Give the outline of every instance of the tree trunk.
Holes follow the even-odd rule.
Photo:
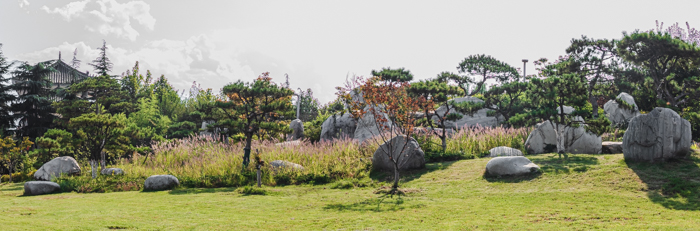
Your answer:
[[[257,169],[257,186],[260,187],[261,187],[261,171],[259,167]]]
[[[592,115],[594,119],[597,119],[599,117],[598,110],[598,104],[597,100],[595,96],[591,95],[589,98],[589,100],[592,106]]]
[[[9,182],[13,182],[12,175],[12,164],[13,163],[9,162],[10,163],[8,167],[9,177]]]
[[[251,148],[252,138],[252,134],[248,135],[246,135],[246,145],[244,149],[243,163],[243,167],[244,169],[248,166],[250,157]]]
[[[566,126],[565,126],[561,124],[556,124],[555,129],[557,144],[557,152],[559,155],[560,157],[563,153],[566,157],[565,152],[565,148],[566,150],[565,143],[565,134]]]
[[[444,125],[443,124],[442,133],[443,133],[441,137],[440,136],[442,143],[442,149],[443,153],[446,152],[446,129]]]
[[[395,172],[394,177],[394,182],[392,188],[393,189],[398,189],[399,185],[400,174],[399,173],[398,163],[394,163],[394,168]]]

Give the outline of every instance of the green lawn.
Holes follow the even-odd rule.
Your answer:
[[[269,195],[240,195],[231,188],[207,189],[182,189],[158,192],[126,192],[85,194],[69,193],[24,197],[21,183],[0,186],[0,222],[2,230],[47,229],[137,229],[160,230],[184,229],[211,230],[280,230],[368,229],[373,230],[399,229],[406,230],[486,230],[499,229],[554,230],[571,229],[575,230],[606,229],[700,230],[700,159],[697,154],[687,160],[658,164],[636,163],[628,165],[620,155],[572,155],[566,160],[550,155],[527,156],[542,168],[543,173],[526,178],[485,178],[483,174],[488,158],[429,164],[426,171],[406,173],[401,185],[410,194],[399,198],[382,198],[373,192],[377,187],[346,189],[329,189],[331,185],[268,187]],[[374,174],[374,180],[387,180],[383,174]]]

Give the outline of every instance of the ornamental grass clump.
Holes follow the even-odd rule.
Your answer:
[[[439,151],[440,138],[430,133],[423,133],[417,136],[417,139],[421,145],[421,148],[425,151],[427,160],[429,162],[469,159],[483,156],[488,153],[490,149],[500,146],[506,146],[521,150],[525,154],[524,144],[532,128],[526,127],[521,128],[485,127],[478,126],[474,127],[466,127],[459,130],[450,136],[447,140],[446,152]]]

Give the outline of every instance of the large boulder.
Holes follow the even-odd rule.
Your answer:
[[[557,144],[556,133],[552,124],[548,121],[544,121],[536,125],[534,130],[530,133],[524,145],[526,149],[529,154],[538,154],[555,152],[557,151],[556,144]]]
[[[123,175],[124,173],[124,171],[120,168],[105,168],[107,169],[103,169],[101,172],[102,175]]]
[[[602,138],[593,133],[586,131],[582,125],[578,127],[567,127],[563,129],[564,138],[563,140],[566,153],[579,154],[600,154],[602,150]],[[557,151],[557,138],[555,130],[555,124],[550,123],[550,121],[545,121],[536,125],[534,130],[529,135],[525,143],[525,147],[529,154],[534,154],[551,153]]]
[[[326,119],[322,125],[322,130],[320,136],[320,140],[330,140],[342,138],[354,138],[354,133],[356,129],[356,121],[350,113],[346,113],[341,116],[335,115],[331,116],[327,119]]]
[[[67,156],[63,156],[61,157],[57,157],[41,166],[40,169],[35,172],[34,178],[38,180],[49,181],[53,178],[59,177],[62,175],[76,175],[81,173],[81,169],[77,162],[74,158]]]
[[[386,114],[376,111],[379,114],[384,117],[385,121],[382,127],[382,124],[378,124],[376,120],[374,115],[369,108],[365,108],[366,113],[358,120],[354,134],[354,139],[362,143],[367,140],[384,132],[389,131],[385,128],[389,128],[391,124],[390,119]]]
[[[689,122],[681,117],[674,111],[670,109],[657,107],[647,114],[636,116],[631,119],[628,125],[628,128],[623,137],[623,151],[625,160],[646,161],[662,161],[672,158],[682,158],[691,153],[691,126]]]
[[[54,182],[44,181],[29,181],[24,184],[24,195],[30,196],[33,195],[40,195],[60,192],[60,185]]]
[[[280,170],[285,169],[295,171],[303,171],[304,167],[298,164],[292,162],[281,160],[276,160],[271,162],[270,161],[270,166],[273,171],[276,172]]]
[[[622,126],[627,125],[632,118],[641,114],[635,102],[634,98],[630,95],[624,92],[619,94],[616,98],[621,101],[625,102],[633,108],[624,108],[624,106],[619,104],[616,100],[610,100],[603,105],[606,116],[610,121],[613,126]]]
[[[491,175],[496,176],[507,176],[522,175],[536,173],[540,168],[539,166],[533,163],[525,157],[521,156],[509,156],[505,157],[496,157],[492,159],[487,163],[486,168],[486,172]]]
[[[395,169],[392,161],[390,158],[398,160],[398,164],[399,170],[419,169],[425,167],[425,155],[423,151],[416,140],[412,138],[408,138],[403,135],[395,137],[381,145],[374,153],[372,160],[373,166],[376,169],[391,171]]]
[[[465,115],[460,119],[456,121],[445,121],[445,127],[447,128],[460,129],[466,126],[469,127],[481,126],[482,127],[494,127],[498,125],[498,121],[497,117],[493,116],[487,116],[489,109],[482,109],[478,111],[472,116]],[[475,97],[467,96],[468,97],[457,98],[450,101],[458,103],[465,102],[470,102],[483,103],[484,101]],[[443,105],[434,112],[439,115],[444,115],[447,109]],[[462,114],[451,108],[448,114],[455,113]],[[438,118],[432,118],[437,122]]]
[[[293,132],[289,135],[288,140],[291,141],[300,139],[304,138],[304,130],[303,123],[300,119],[296,119],[290,122],[290,127],[292,131]]]
[[[523,156],[523,154],[520,150],[504,146],[501,146],[490,149],[489,152],[490,153],[488,157],[510,156]]]
[[[145,181],[144,186],[144,190],[147,191],[155,191],[166,190],[171,189],[179,185],[179,181],[178,180],[175,176],[169,175],[155,175],[148,177]]]

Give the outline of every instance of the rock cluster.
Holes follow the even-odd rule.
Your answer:
[[[646,161],[662,161],[672,158],[680,158],[684,157],[690,153],[691,141],[691,126],[689,122],[681,117],[674,111],[670,109],[657,107],[647,114],[636,116],[631,119],[629,123],[628,128],[623,137],[623,151],[625,160]]]
[[[620,126],[627,125],[632,118],[641,114],[635,102],[634,98],[630,95],[624,92],[619,94],[616,98],[625,102],[633,107],[630,109],[626,109],[622,107],[619,103],[614,100],[610,100],[603,105],[606,116],[610,121],[613,126]]]
[[[563,129],[564,138],[563,142],[566,152],[576,154],[600,154],[602,150],[602,138],[590,132],[587,132],[583,126],[577,127],[567,127]],[[536,125],[534,130],[529,135],[525,143],[526,150],[531,154],[538,154],[556,152],[557,150],[557,138],[554,125],[547,120]]]
[[[478,111],[472,116],[465,115],[460,119],[456,121],[446,121],[445,126],[446,128],[460,129],[466,126],[469,127],[479,126],[484,127],[494,127],[498,125],[497,117],[493,116],[487,116],[489,109],[482,109]],[[475,97],[467,96],[468,97],[457,98],[452,100],[452,102],[460,103],[463,102],[470,102],[483,103],[484,101]],[[443,115],[447,109],[443,105],[434,112],[439,115]],[[455,113],[462,114],[451,108],[448,114]],[[437,117],[432,119],[437,120]]]
[[[62,175],[76,175],[81,173],[81,169],[77,162],[74,158],[67,156],[64,156],[55,158],[41,166],[40,169],[35,172],[34,177],[36,180],[50,181],[52,177],[53,179]]]

